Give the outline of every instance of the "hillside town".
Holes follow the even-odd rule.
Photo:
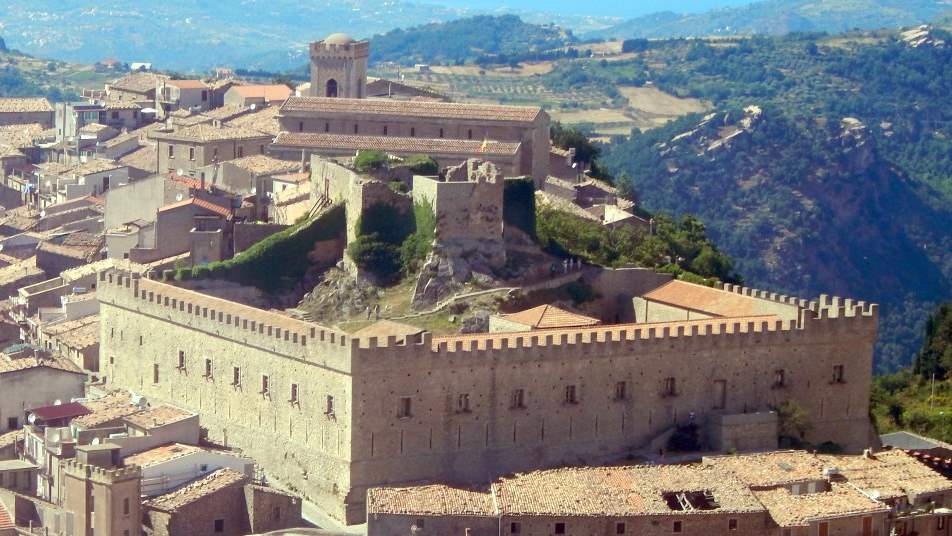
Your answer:
[[[545,108],[456,102],[434,90],[368,76],[369,43],[336,32],[309,47],[310,81],[296,86],[245,81],[225,69],[205,79],[179,79],[142,65],[76,100],[52,103],[40,97],[0,99],[0,536],[249,535],[312,529],[373,536],[575,536],[590,535],[949,536],[952,532],[952,445],[906,432],[880,435],[869,418],[879,306],[859,298],[822,295],[808,299],[726,282],[695,283],[646,266],[605,267],[543,247],[525,223],[539,205],[642,238],[656,232],[656,220],[553,141]],[[744,109],[747,126],[763,119],[759,107]],[[393,279],[401,258],[409,259],[404,280]]]

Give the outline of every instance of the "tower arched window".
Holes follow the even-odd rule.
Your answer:
[[[338,82],[334,79],[329,79],[326,85],[326,97],[338,97]]]

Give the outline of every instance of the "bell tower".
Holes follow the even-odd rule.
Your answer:
[[[310,44],[311,77],[311,97],[365,98],[366,91],[369,49],[368,40],[358,41],[343,33],[334,33],[324,40]]]

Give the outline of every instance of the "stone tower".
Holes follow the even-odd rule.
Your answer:
[[[344,33],[335,33],[323,40],[310,45],[311,75],[311,96],[322,97],[365,98],[366,90],[369,50],[369,43],[365,40],[359,42]]]
[[[141,533],[141,468],[137,466],[120,467],[116,464],[119,458],[119,445],[105,444],[77,447],[77,458],[63,464],[63,483],[65,494],[62,507],[74,515],[74,534],[81,536],[107,535],[124,536],[133,536]]]

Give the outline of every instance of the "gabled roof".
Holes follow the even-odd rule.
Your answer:
[[[113,89],[136,93],[144,93],[155,90],[158,81],[168,79],[168,76],[147,72],[137,72],[128,75],[113,82],[109,85]]]
[[[126,465],[137,465],[143,467],[148,467],[194,454],[194,453],[206,451],[207,450],[199,446],[179,443],[170,443],[137,453],[127,457],[123,460]]]
[[[754,298],[705,286],[677,280],[673,280],[643,295],[644,299],[678,307],[698,311],[719,317],[729,317],[752,316],[757,314],[757,300]]]
[[[146,507],[171,512],[207,497],[235,485],[243,485],[248,479],[245,475],[230,469],[224,468],[213,472],[208,475],[172,492],[157,496],[143,503]]]
[[[174,86],[180,89],[208,89],[208,87],[203,81],[199,80],[179,80],[171,79],[165,81],[165,85]]]
[[[0,354],[0,374],[25,371],[34,369],[47,368],[72,373],[83,374],[82,370],[71,361],[63,357],[55,355],[47,357],[23,357],[11,358],[10,356]]]
[[[161,207],[158,211],[163,212],[173,210],[182,207],[192,205],[214,213],[226,218],[232,216],[232,211],[225,207],[218,205],[207,200],[193,197]]]
[[[285,85],[281,84],[274,84],[272,85],[255,85],[233,86],[230,90],[245,98],[261,98],[267,102],[283,101],[290,97],[292,93],[291,89]]]
[[[230,140],[265,139],[270,139],[271,135],[249,128],[226,125],[216,126],[210,124],[203,123],[181,127],[171,131],[157,130],[149,134],[151,138],[159,140],[186,141],[201,142]]]
[[[195,414],[191,412],[169,405],[162,405],[154,407],[132,414],[125,418],[125,421],[140,428],[147,429],[157,428],[171,424],[177,423],[195,416]]]
[[[0,113],[18,113],[53,112],[53,108],[47,99],[42,97],[8,97],[4,98],[0,98]]]
[[[355,116],[400,116],[424,119],[450,119],[466,121],[490,121],[524,123],[531,123],[544,113],[540,107],[526,107],[494,105],[434,102],[430,101],[404,101],[388,99],[354,99],[315,97],[290,97],[281,107],[281,114],[345,114]]]
[[[82,404],[74,402],[64,404],[40,407],[31,409],[30,413],[36,416],[37,419],[44,421],[49,421],[68,418],[78,417],[92,412]]]
[[[536,329],[559,328],[593,326],[601,324],[601,320],[568,311],[552,305],[546,304],[516,313],[501,315],[504,319]]]

